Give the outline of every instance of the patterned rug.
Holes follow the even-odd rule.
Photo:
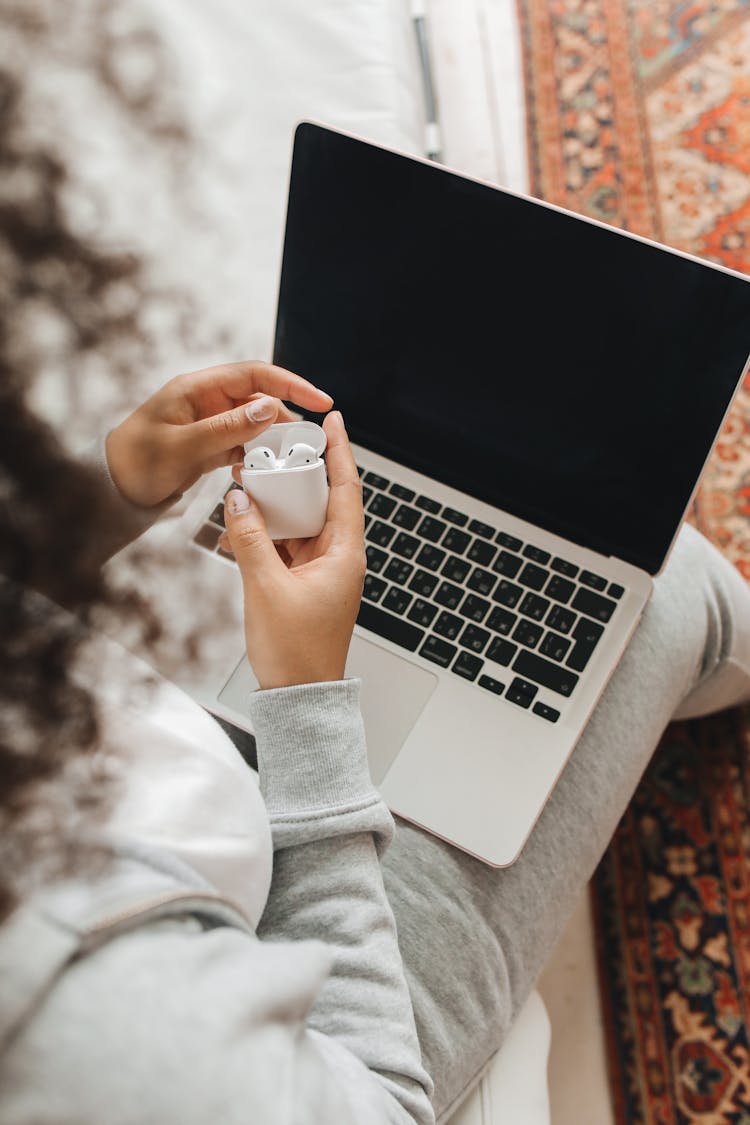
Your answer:
[[[750,1125],[750,708],[669,728],[594,879],[593,892],[613,1100],[617,1125]],[[531,192],[539,197],[750,274],[750,0],[517,0],[523,37]],[[691,518],[750,581],[750,379],[746,380],[705,473]]]

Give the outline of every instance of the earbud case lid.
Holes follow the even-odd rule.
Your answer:
[[[322,427],[313,422],[302,420],[289,423],[275,423],[244,445],[245,454],[259,446],[265,446],[272,450],[276,457],[280,456],[282,447],[288,448],[294,444],[303,443],[308,445],[314,449],[318,457],[321,457],[326,448],[327,440],[326,434]]]

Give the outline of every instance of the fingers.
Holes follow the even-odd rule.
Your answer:
[[[235,399],[247,399],[259,391],[297,404],[307,409],[321,413],[329,410],[333,401],[331,396],[300,376],[278,366],[258,361],[250,361],[219,365],[186,375],[186,390],[209,389],[213,386]]]
[[[182,376],[184,393],[190,398],[199,395],[205,404],[212,402],[225,404],[229,400],[246,400],[230,410],[204,410],[207,416],[181,428],[179,440],[189,447],[190,458],[210,459],[214,465],[231,463],[237,447],[251,440],[276,421],[287,422],[295,418],[280,399],[284,398],[313,411],[325,411],[331,408],[332,398],[300,376],[270,364],[252,362],[222,365]]]
[[[189,447],[191,458],[198,460],[215,459],[218,464],[222,456],[233,454],[235,450],[267,429],[277,419],[279,403],[271,396],[263,396],[243,405],[212,415],[178,429],[179,440]]]
[[[336,539],[360,545],[363,537],[364,523],[361,482],[341,414],[337,411],[327,415],[323,424],[327,437],[326,462],[330,491],[326,526]]]
[[[277,552],[276,548],[269,536],[262,516],[257,506],[244,491],[230,490],[225,499],[225,524],[230,546],[241,572],[246,590],[264,578],[285,571],[285,567]]]

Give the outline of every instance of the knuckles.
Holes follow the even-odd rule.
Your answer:
[[[236,556],[241,552],[255,550],[263,543],[265,538],[262,529],[254,525],[245,524],[242,526],[232,528],[229,534],[230,542],[233,550]]]
[[[243,428],[243,421],[234,411],[221,414],[214,415],[207,419],[207,427],[210,433],[216,437],[221,438],[234,435]]]

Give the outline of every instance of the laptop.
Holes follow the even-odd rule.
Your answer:
[[[368,570],[346,671],[360,677],[372,776],[392,811],[496,867],[515,861],[638,623],[686,513],[707,458],[747,365],[750,351],[750,278],[597,222],[318,124],[304,121],[295,132],[273,360],[329,391],[346,422],[363,482]],[[246,697],[257,685],[243,653],[241,591],[236,564],[218,548],[228,473],[208,483],[183,518],[182,531],[209,570],[218,567],[237,621],[227,626],[213,674],[189,690],[217,716],[247,730]]]

